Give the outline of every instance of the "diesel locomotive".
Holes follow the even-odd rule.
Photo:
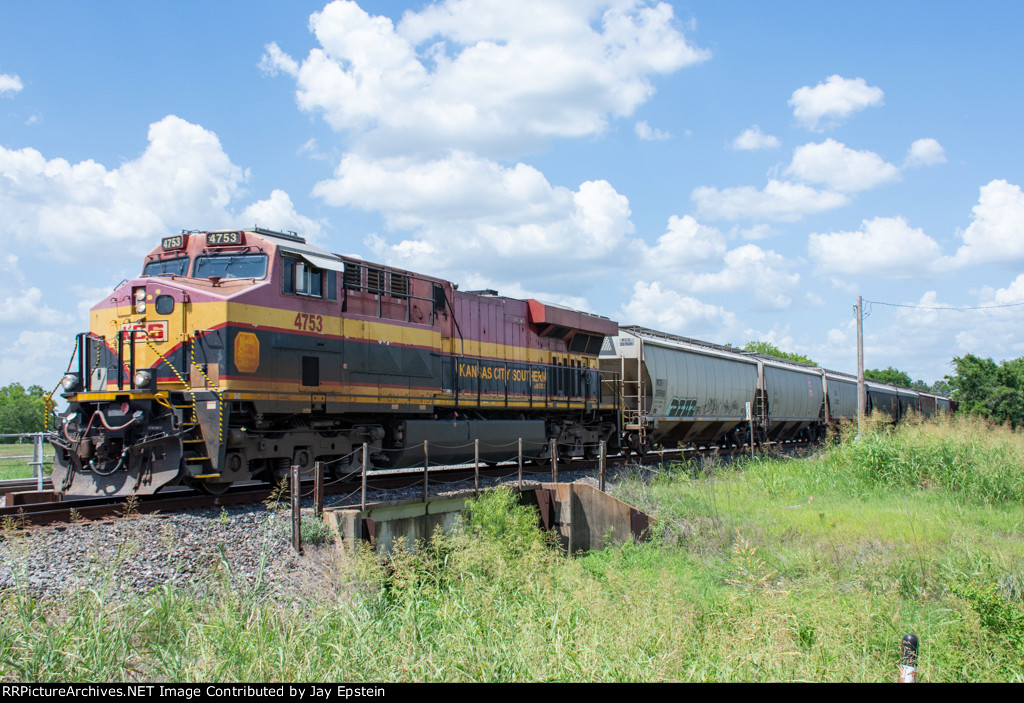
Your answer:
[[[372,468],[423,465],[426,439],[431,463],[452,463],[472,458],[476,439],[483,462],[496,462],[516,456],[521,438],[525,457],[548,461],[552,439],[560,457],[587,455],[602,440],[617,446],[619,414],[615,376],[599,369],[598,356],[605,338],[617,333],[617,322],[534,300],[504,298],[491,291],[461,291],[449,281],[332,254],[293,234],[256,228],[250,230],[190,231],[166,238],[146,256],[141,275],[125,282],[90,310],[90,331],[79,334],[72,368],[61,381],[68,407],[50,440],[55,450],[53,483],[56,494],[109,496],[153,493],[170,484],[188,484],[216,494],[239,480],[274,480],[296,464],[307,474],[318,460],[340,474],[361,470],[363,443],[368,444]]]

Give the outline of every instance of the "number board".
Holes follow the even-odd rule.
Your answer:
[[[162,238],[161,242],[163,250],[178,249],[184,246],[185,242],[185,235],[177,235],[174,236]]]
[[[212,232],[206,234],[206,242],[208,246],[241,245],[243,242],[242,233],[238,231],[230,232]]]

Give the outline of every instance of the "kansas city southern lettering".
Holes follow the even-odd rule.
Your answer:
[[[492,366],[478,365],[466,363],[458,363],[459,377],[489,380],[509,381],[515,383],[529,382],[535,384],[546,384],[546,370],[510,368]]]

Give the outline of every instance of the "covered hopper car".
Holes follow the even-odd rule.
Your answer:
[[[621,385],[623,447],[641,454],[654,446],[742,444],[803,439],[812,441],[823,435],[829,425],[857,418],[857,378],[838,372],[635,326],[624,326],[616,336],[607,338],[600,357],[600,368],[609,373],[618,372]],[[951,400],[939,396],[873,382],[866,382],[867,410],[889,415],[896,422],[912,411],[928,416],[937,412],[951,412]]]

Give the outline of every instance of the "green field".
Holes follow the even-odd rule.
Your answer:
[[[0,480],[24,478],[29,478],[33,476],[33,468],[30,464],[32,459],[11,459],[7,457],[25,456],[31,457],[33,453],[33,445],[30,439],[23,443],[17,444],[0,444]],[[52,447],[48,444],[44,444],[44,461],[52,462]],[[43,470],[46,476],[49,472],[49,465]]]
[[[100,588],[60,602],[38,602],[18,590],[0,600],[0,678],[6,680],[343,681],[893,681],[897,674],[899,639],[908,632],[921,640],[920,681],[1022,681],[1024,668],[1024,437],[1003,428],[958,420],[890,428],[877,424],[859,440],[847,436],[809,458],[744,460],[730,465],[672,465],[657,473],[640,468],[616,489],[616,495],[657,515],[655,541],[568,558],[536,528],[534,515],[501,491],[478,502],[463,531],[382,563],[366,554],[352,558],[329,546],[304,559],[309,579],[296,579],[292,596],[270,598],[261,587],[241,589],[219,570],[223,588],[214,596],[199,599],[167,589],[118,603]]]

